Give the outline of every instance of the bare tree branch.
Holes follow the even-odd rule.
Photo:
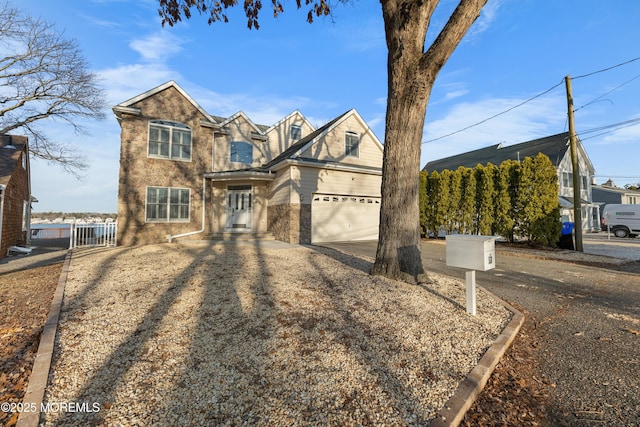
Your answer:
[[[0,25],[0,133],[20,132],[29,137],[32,155],[60,165],[65,170],[79,177],[79,170],[86,169],[87,164],[76,148],[66,143],[53,141],[38,126],[52,121],[66,122],[77,134],[87,134],[86,130],[78,121],[88,119],[104,120],[106,105],[103,90],[99,88],[97,76],[89,71],[89,67],[75,40],[68,39],[51,24],[40,19],[24,15],[5,1],[0,3],[0,16],[4,17]]]

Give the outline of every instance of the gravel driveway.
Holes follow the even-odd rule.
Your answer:
[[[49,411],[42,417],[47,425],[424,425],[433,418],[505,326],[512,314],[483,291],[478,294],[478,316],[465,314],[464,281],[433,274],[433,283],[422,288],[367,275],[371,263],[343,254],[327,255],[318,250],[275,243],[267,245],[206,243],[153,245],[141,247],[74,251],[66,287],[51,371],[44,404],[55,405],[62,402],[78,405],[81,411]]]
[[[525,312],[526,318],[524,327],[535,350],[534,360],[521,361],[529,368],[533,365],[541,377],[528,379],[545,383],[550,398],[544,404],[554,425],[581,426],[640,426],[640,261],[629,261],[640,258],[640,239],[607,240],[605,235],[585,236],[585,254],[569,251],[536,251],[497,246],[496,269],[477,273],[477,283]],[[462,278],[465,271],[445,266],[445,245],[443,241],[428,241],[423,244],[422,253],[425,264],[430,271]],[[369,255],[375,252],[375,243],[331,245],[335,248]],[[606,250],[606,256],[596,255]]]

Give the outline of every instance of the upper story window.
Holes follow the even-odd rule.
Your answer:
[[[235,163],[252,164],[253,160],[253,146],[247,142],[235,141],[230,143],[230,161]]]
[[[290,133],[292,142],[293,141],[299,140],[302,136],[302,127],[299,125],[292,124],[290,127]]]
[[[178,123],[166,121],[155,121],[150,121],[149,128],[149,136],[148,153],[149,157],[153,157],[177,160],[190,161],[192,144],[191,129],[185,125]]]
[[[573,188],[573,173],[569,172],[562,172],[562,187],[565,188]],[[580,176],[581,186],[581,190],[586,190],[588,187],[588,181],[587,176],[582,175]]]
[[[348,156],[355,157],[359,157],[359,136],[356,132],[347,131],[345,134],[345,156],[350,157]]]

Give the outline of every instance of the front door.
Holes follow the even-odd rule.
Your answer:
[[[252,227],[252,214],[253,208],[252,185],[245,185],[243,186],[229,186],[227,190],[226,211],[226,229],[229,231],[250,231]]]

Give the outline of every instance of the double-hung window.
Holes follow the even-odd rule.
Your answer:
[[[161,158],[174,160],[191,161],[191,150],[192,146],[191,129],[185,125],[173,122],[155,120],[150,122],[149,127],[149,134],[148,153],[149,157]]]
[[[189,221],[190,199],[190,190],[186,189],[165,187],[147,187],[146,208],[146,222],[184,222]]]
[[[359,136],[356,132],[347,131],[345,134],[345,156],[350,157],[359,157]]]

